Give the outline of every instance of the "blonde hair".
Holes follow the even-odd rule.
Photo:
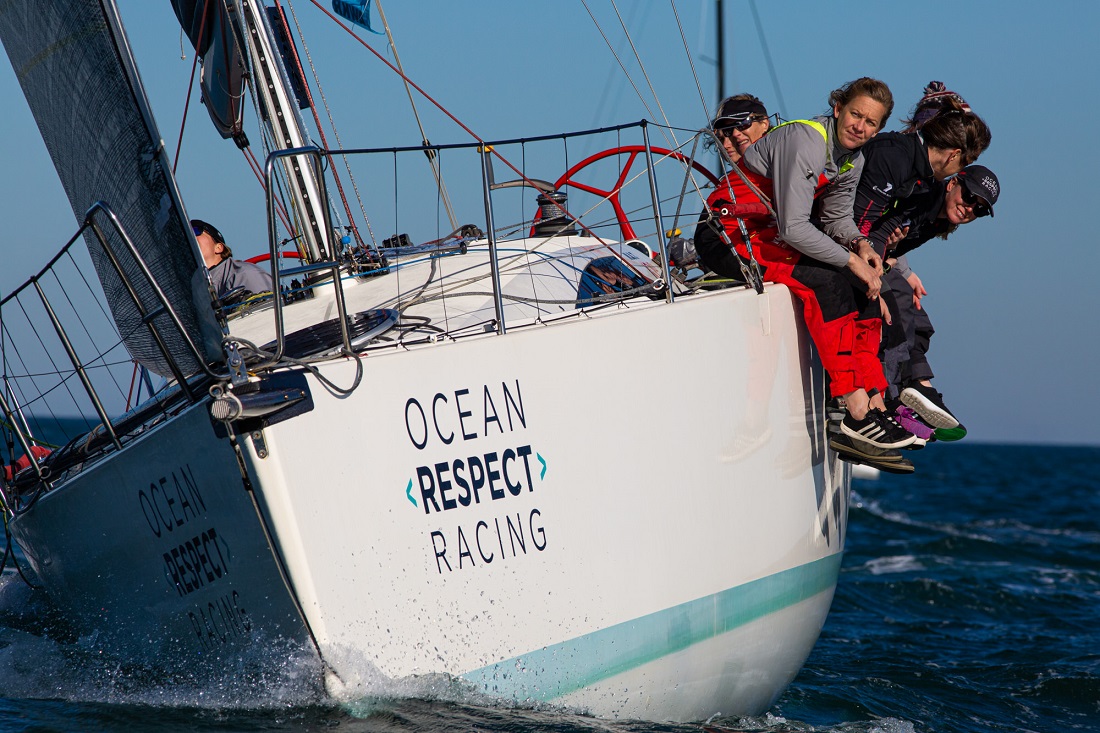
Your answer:
[[[866,96],[878,102],[884,106],[885,112],[880,124],[880,128],[885,125],[891,114],[894,106],[893,96],[887,84],[879,80],[868,77],[863,77],[851,81],[832,91],[829,96],[829,104],[831,109],[845,106],[857,97]]]

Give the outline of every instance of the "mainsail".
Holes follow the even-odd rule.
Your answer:
[[[0,36],[78,221],[82,221],[91,205],[102,200],[115,212],[196,346],[205,350],[204,360],[217,357],[217,329],[206,292],[209,288],[199,252],[182,213],[181,201],[113,0],[62,0],[46,3],[30,0],[1,0],[0,5]],[[131,356],[156,374],[172,376],[169,359],[175,360],[184,375],[196,374],[202,367],[165,314],[152,321],[166,340],[167,358],[157,346],[130,295],[91,231],[84,235],[111,311]],[[159,309],[152,287],[109,226],[103,228],[147,313]]]

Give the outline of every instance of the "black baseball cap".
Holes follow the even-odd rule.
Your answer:
[[[766,108],[761,102],[749,99],[740,99],[728,98],[721,103],[712,126],[715,128],[720,127],[724,124],[738,124],[747,122],[754,116],[765,119],[768,115]]]
[[[956,177],[973,194],[979,196],[989,204],[990,216],[993,216],[993,206],[999,195],[999,181],[997,177],[991,170],[984,166],[975,164],[968,166],[958,173]]]
[[[231,257],[232,253],[223,236],[217,228],[205,221],[198,219],[192,219],[190,222],[193,233],[197,238],[200,234],[205,233],[212,237],[216,243],[221,243],[225,249],[226,257]]]

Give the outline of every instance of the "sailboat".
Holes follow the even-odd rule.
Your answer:
[[[113,0],[17,0],[0,6],[0,35],[78,220],[78,229],[48,266],[3,299],[3,409],[11,470],[2,495],[10,536],[82,649],[193,684],[277,649],[315,659],[317,680],[338,700],[373,694],[390,683],[438,676],[473,694],[520,705],[544,704],[608,717],[678,721],[761,712],[774,702],[802,666],[822,628],[836,587],[846,532],[850,472],[826,449],[823,374],[783,286],[706,285],[670,267],[667,240],[709,183],[690,150],[663,150],[650,143],[651,123],[622,125],[589,134],[616,144],[558,176],[509,162],[542,144],[585,139],[582,134],[397,148],[329,149],[302,133],[299,76],[281,7],[248,0],[173,3],[184,30],[203,56],[204,101],[222,135],[246,146],[241,100],[253,96],[271,151],[259,168],[267,189],[267,220],[274,294],[215,294]],[[338,164],[358,158],[421,166],[425,155],[473,163],[462,187],[482,198],[477,222],[431,240],[397,234],[375,242],[334,203]],[[89,417],[88,426],[48,450],[40,426],[60,394]],[[131,406],[103,383],[133,365],[149,378],[149,397]],[[530,209],[521,224],[500,226],[494,217],[504,196],[522,197]],[[613,205],[615,215],[588,214],[585,194]],[[612,185],[582,183],[584,168],[611,175]],[[625,204],[628,188],[649,210]]]

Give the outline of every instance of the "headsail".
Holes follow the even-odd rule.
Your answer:
[[[9,0],[0,4],[0,36],[78,221],[96,201],[103,201],[116,213],[193,340],[213,359],[217,354],[217,333],[209,303],[201,291],[196,303],[191,280],[205,269],[183,214],[180,198],[113,0]],[[95,237],[88,233],[86,240],[113,316],[131,355],[150,370],[165,376],[172,375],[168,361],[156,345],[131,298]],[[165,315],[153,320],[166,339],[168,352],[186,376],[202,368]],[[120,259],[148,312],[159,308],[152,290],[127,254]],[[105,232],[118,253],[125,251],[113,232]]]

